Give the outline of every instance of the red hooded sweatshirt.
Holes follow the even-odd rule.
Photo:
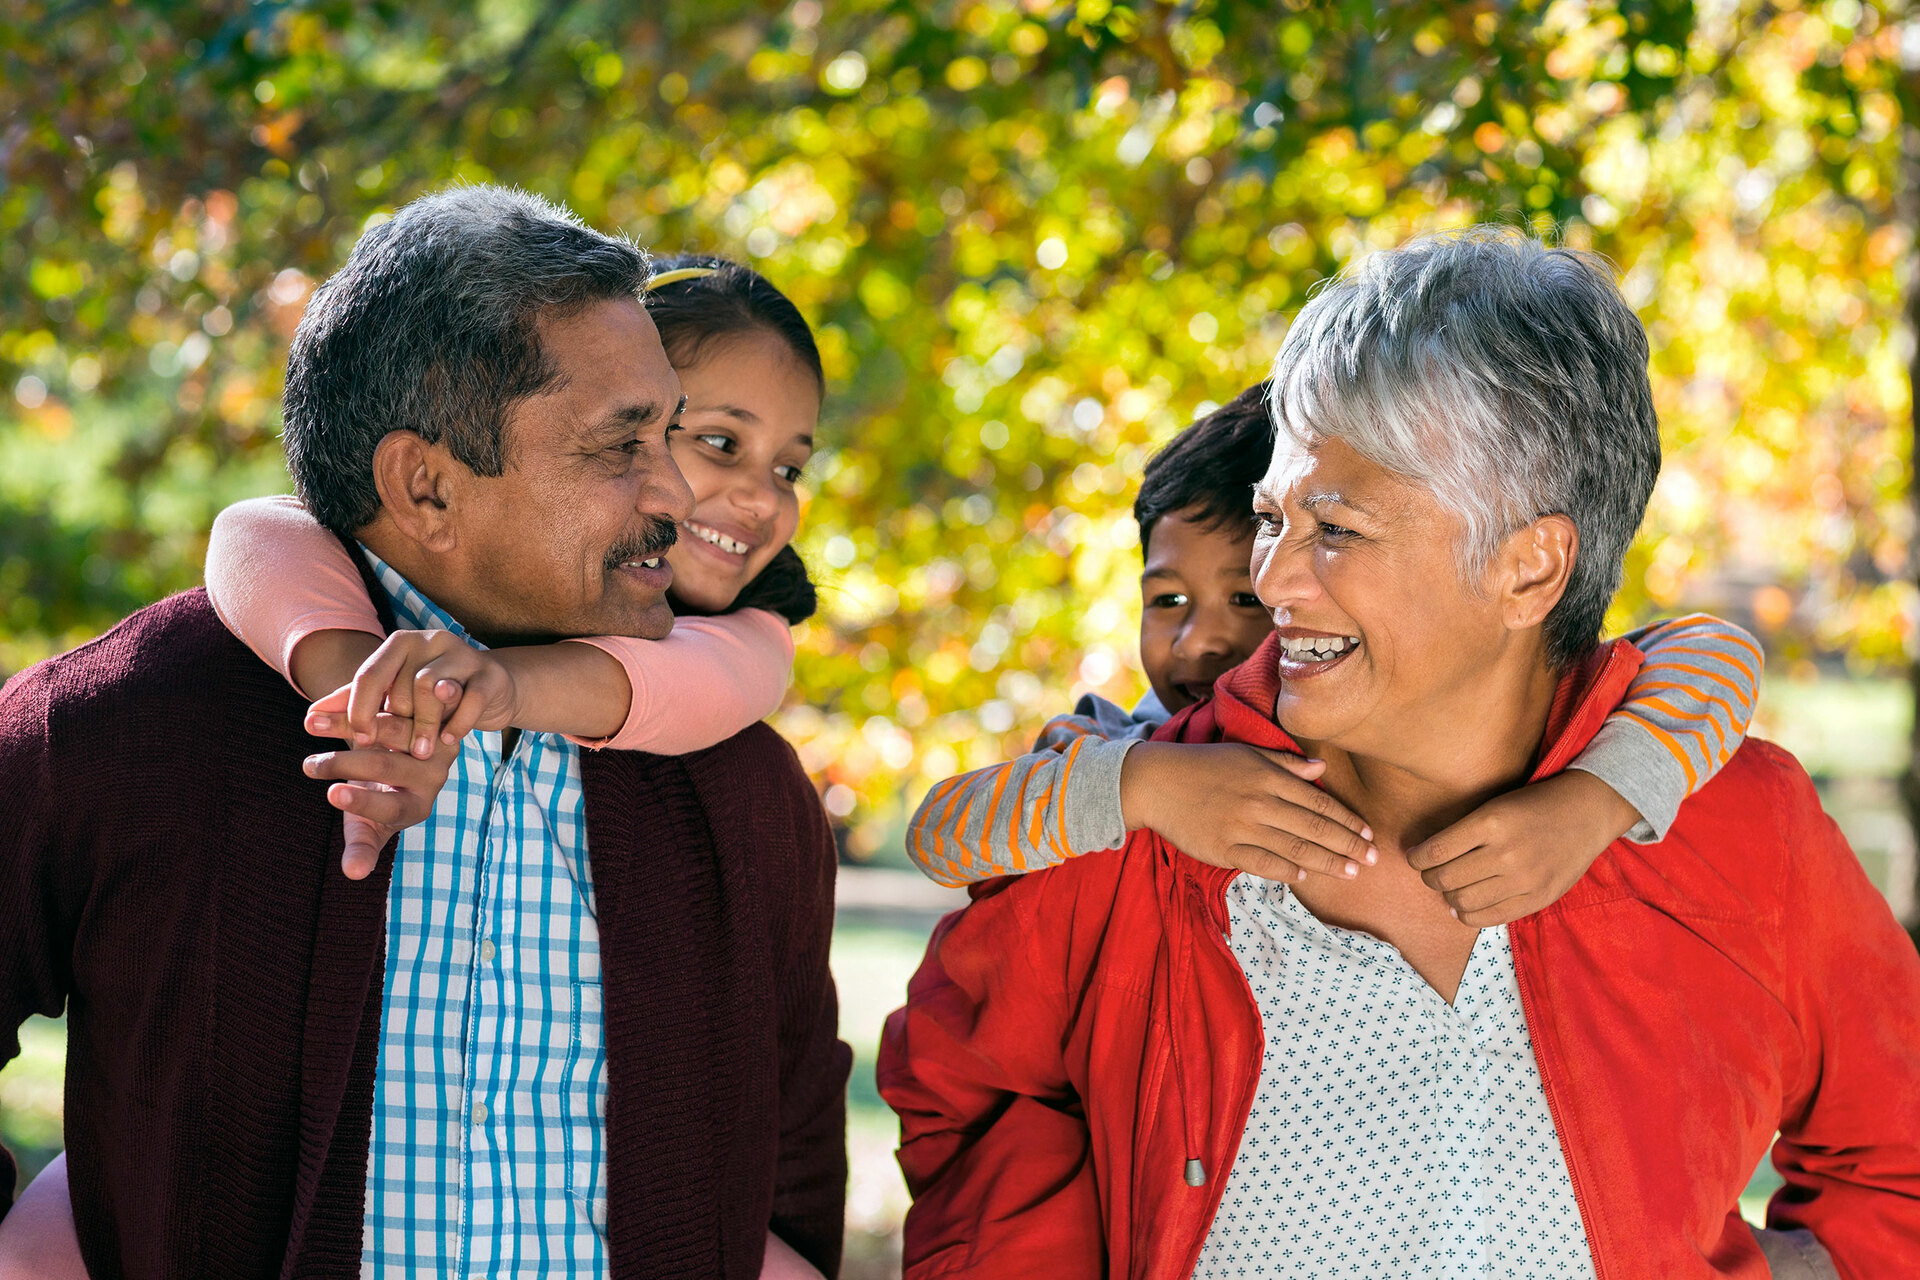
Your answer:
[[[1614,843],[1561,901],[1508,927],[1526,1021],[1600,1280],[1768,1276],[1766,1264],[1738,1212],[1738,1197],[1768,1147],[1786,1183],[1769,1205],[1769,1226],[1810,1228],[1847,1280],[1920,1276],[1920,959],[1788,752],[1752,737],[1686,805],[1660,844]],[[902,1119],[900,1161],[915,1201],[906,1221],[905,1275],[1173,1280],[1190,1275],[1217,1208],[1254,1096],[1264,1046],[1260,1013],[1226,940],[1225,887],[1235,873],[1194,862],[1143,830],[1123,848],[980,886],[974,903],[944,920],[882,1039],[879,1090]],[[1174,718],[1156,738],[1298,749],[1270,717],[1279,686],[1274,641],[1219,682],[1215,698]],[[1558,773],[1590,740],[1640,667],[1639,651],[1615,641],[1561,681],[1534,778]]]

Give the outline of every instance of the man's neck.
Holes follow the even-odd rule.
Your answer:
[[[488,626],[488,612],[475,593],[461,579],[450,558],[437,556],[424,550],[418,543],[400,533],[384,515],[356,533],[357,540],[441,611],[457,621],[476,641],[492,647],[505,639],[495,629]]]

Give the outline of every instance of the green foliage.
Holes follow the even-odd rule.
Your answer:
[[[0,412],[0,665],[18,665],[92,634],[136,603],[195,582],[211,514],[231,498],[284,486],[275,437],[281,360],[305,296],[374,217],[451,180],[513,181],[660,249],[707,248],[751,260],[790,293],[819,328],[832,388],[801,546],[824,583],[825,611],[804,633],[796,702],[782,718],[865,857],[925,782],[1013,750],[1071,689],[1134,693],[1131,488],[1147,455],[1196,413],[1263,376],[1292,310],[1351,256],[1422,229],[1490,218],[1528,224],[1611,254],[1649,325],[1670,460],[1618,619],[1701,600],[1761,623],[1782,652],[1894,663],[1906,640],[1906,389],[1893,339],[1909,233],[1897,219],[1900,29],[1884,7],[1630,0],[1266,4],[975,0],[630,5],[493,0],[468,6],[310,3],[56,5],[22,0],[0,22],[0,376],[15,396]]]

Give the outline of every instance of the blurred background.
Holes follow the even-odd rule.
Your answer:
[[[133,609],[199,582],[209,522],[226,502],[289,488],[277,440],[283,355],[306,298],[363,231],[411,197],[460,179],[519,183],[658,250],[713,250],[751,263],[792,296],[818,329],[831,387],[799,545],[822,587],[823,611],[801,630],[796,686],[778,721],[817,779],[845,851],[835,965],[856,1053],[849,1276],[889,1275],[904,1200],[871,1074],[875,1037],[949,896],[906,869],[904,817],[935,780],[1023,749],[1041,722],[1089,689],[1129,704],[1140,692],[1133,487],[1146,456],[1192,418],[1262,377],[1299,302],[1353,255],[1429,228],[1498,219],[1609,255],[1649,330],[1667,460],[1613,623],[1708,607],[1760,634],[1771,658],[1758,728],[1799,752],[1897,912],[1914,919],[1915,846],[1900,795],[1911,768],[1911,325],[1904,313],[1920,165],[1920,18],[1900,0],[1481,0],[1461,4],[1060,0],[722,0],[634,6],[603,0],[477,0],[473,3],[11,0],[0,19],[0,675],[91,638]],[[59,1149],[62,1027],[36,1021],[0,1082],[0,1135],[34,1167]]]

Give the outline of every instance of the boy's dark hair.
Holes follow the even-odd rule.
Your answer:
[[[1134,509],[1144,556],[1154,527],[1164,516],[1180,514],[1216,530],[1233,530],[1252,521],[1252,490],[1265,475],[1272,458],[1274,429],[1268,406],[1269,383],[1263,381],[1184,429],[1147,463]]]
[[[644,298],[672,365],[678,369],[696,366],[704,349],[715,343],[759,329],[781,339],[825,393],[822,362],[812,330],[793,302],[760,274],[739,263],[711,255],[681,254],[653,259],[655,276],[693,270],[708,272],[649,288]]]
[[[597,301],[636,296],[650,273],[647,255],[633,243],[589,229],[569,212],[528,193],[497,186],[460,186],[409,202],[388,222],[364,233],[341,268],[314,291],[289,352],[284,399],[284,443],[289,469],[306,508],[326,527],[348,535],[372,522],[381,508],[371,469],[375,450],[389,432],[405,428],[447,448],[468,468],[480,476],[502,475],[510,446],[504,434],[511,407],[551,386],[558,372],[539,341],[541,317],[573,313]]]
[[[703,350],[722,340],[760,329],[782,340],[824,393],[824,369],[811,328],[792,301],[760,274],[740,264],[711,255],[681,254],[653,259],[655,277],[683,271],[705,272],[649,287],[644,298],[672,365],[681,370],[699,363]],[[728,612],[757,606],[780,615],[795,625],[817,612],[817,593],[802,559],[790,544],[780,550],[729,606]],[[706,612],[670,594],[676,616],[696,616]]]

